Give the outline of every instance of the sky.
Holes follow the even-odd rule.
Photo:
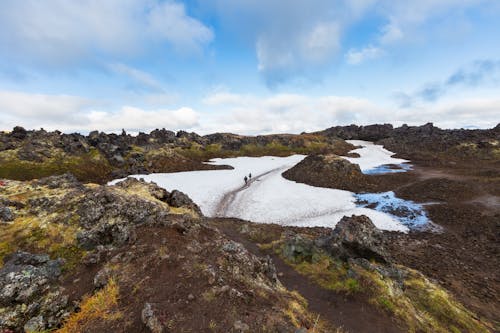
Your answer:
[[[338,125],[382,123],[420,125],[429,122],[444,128],[490,128],[500,122],[500,1],[494,0],[115,0],[0,0],[0,130],[8,130],[17,125],[27,128],[86,133],[92,130],[135,133],[160,128],[193,131],[203,134],[218,132],[232,132],[241,134],[296,133],[319,130]]]

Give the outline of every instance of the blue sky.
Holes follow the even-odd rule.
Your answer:
[[[139,132],[163,127],[201,132],[228,131],[247,134],[312,131],[336,125],[382,123],[419,125],[430,121],[442,127],[493,127],[500,121],[500,2],[495,0],[423,0],[415,1],[381,0],[203,0],[176,1],[164,0],[44,0],[3,0],[0,5],[0,130],[19,126],[85,132],[91,130]]]

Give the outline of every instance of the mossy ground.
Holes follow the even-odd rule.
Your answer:
[[[294,263],[287,261],[290,264],[300,273],[310,277],[316,283],[325,289],[351,294],[362,291],[362,287],[357,279],[349,276],[348,273],[349,266],[345,263],[333,259],[327,255],[321,254],[323,255],[314,256],[311,262],[305,260],[298,263]]]
[[[60,258],[64,259],[63,271],[69,272],[77,266],[86,252],[77,245],[76,234],[80,230],[79,221],[80,217],[76,210],[77,204],[83,194],[80,190],[56,188],[52,189],[45,186],[34,185],[30,182],[10,181],[0,189],[0,195],[10,200],[14,200],[23,204],[24,208],[14,209],[16,217],[14,221],[0,224],[0,266],[3,265],[3,257],[18,250],[49,254],[53,259]],[[139,183],[126,189],[118,187],[109,188],[116,193],[123,196],[137,196],[161,206],[168,210],[172,214],[188,215],[194,218],[199,218],[198,213],[190,209],[183,207],[179,208],[171,207],[166,203],[152,196],[146,184]],[[49,199],[61,206],[58,208],[50,207],[48,211],[44,209],[31,207],[30,200],[42,198]],[[86,184],[86,188],[91,189],[99,186],[95,184]]]
[[[39,219],[30,215],[29,217],[18,217],[13,223],[7,224],[1,226],[0,243],[0,264],[3,264],[3,258],[7,255],[17,250],[21,250],[39,253],[48,253],[53,259],[60,258],[64,259],[63,271],[71,271],[81,260],[86,252],[77,246],[75,236],[78,229],[74,226],[55,223],[44,223]]]
[[[0,178],[19,180],[27,180],[40,178],[69,172],[75,175],[79,180],[91,182],[102,183],[109,179],[113,168],[97,149],[91,149],[88,153],[80,156],[69,155],[59,151],[53,154],[53,156],[45,159],[41,162],[28,161],[19,159],[14,151],[6,151],[0,152]]]
[[[457,332],[488,333],[492,327],[490,323],[479,320],[475,314],[468,310],[441,287],[434,283],[418,272],[402,266],[397,267],[407,273],[402,285],[397,281],[381,274],[375,267],[383,268],[383,264],[371,262],[371,270],[354,263],[349,264],[333,258],[318,250],[307,258],[299,257],[292,260],[283,256],[283,248],[279,241],[262,246],[262,248],[272,249],[297,271],[302,274],[309,277],[313,282],[325,289],[346,294],[360,293],[366,296],[372,304],[393,315],[408,327],[409,332],[425,332],[434,333]]]
[[[212,144],[203,146],[193,142],[188,148],[177,147],[173,150],[186,158],[199,161],[206,161],[215,158],[225,158],[247,156],[255,157],[266,156],[289,156],[295,154],[303,154],[326,153],[330,152],[340,154],[345,153],[353,147],[341,140],[329,142],[325,137],[311,134],[303,134],[299,136],[290,136],[289,141],[286,145],[277,140],[274,140],[264,145],[252,144],[247,144],[243,145],[238,149],[224,149],[221,144]]]

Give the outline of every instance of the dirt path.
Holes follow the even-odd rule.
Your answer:
[[[362,299],[363,296],[346,296],[321,288],[311,281],[306,276],[301,275],[288,265],[279,257],[273,253],[263,251],[243,234],[238,231],[241,220],[227,218],[215,220],[215,224],[219,230],[225,233],[227,237],[241,243],[251,252],[256,255],[261,256],[270,255],[279,273],[279,279],[286,288],[290,290],[296,290],[307,300],[309,310],[319,315],[322,319],[327,321],[337,327],[341,327],[345,332],[356,333],[396,333],[405,332],[388,315],[375,308]]]

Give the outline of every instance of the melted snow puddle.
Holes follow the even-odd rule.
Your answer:
[[[357,204],[361,207],[368,207],[387,214],[398,220],[403,224],[413,229],[420,229],[428,224],[429,220],[422,204],[419,204],[412,201],[402,199],[395,196],[394,192],[388,191],[389,192],[354,194],[357,199]]]

